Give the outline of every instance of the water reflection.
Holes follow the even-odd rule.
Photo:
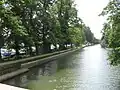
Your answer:
[[[13,78],[9,80],[2,82],[5,84],[13,85],[14,86],[23,87],[27,88],[27,84],[30,82],[32,82],[36,80],[39,80],[41,78],[39,77],[45,76],[49,76],[53,74],[57,71],[57,61],[53,61],[51,62],[50,62],[46,64],[39,66],[33,67],[35,68],[30,68],[30,71],[28,72]]]
[[[14,78],[10,80],[3,82],[5,83],[17,86],[29,88],[32,90],[73,90],[120,90],[119,87],[120,89],[120,66],[115,66],[117,67],[111,66],[110,67],[109,62],[107,59],[107,50],[101,48],[100,45],[96,45],[96,46],[87,47],[80,51],[75,52],[53,61],[43,65],[32,68],[31,69],[29,72]]]

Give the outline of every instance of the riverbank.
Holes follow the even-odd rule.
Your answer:
[[[50,61],[55,60],[58,58],[68,54],[76,51],[82,49],[80,48],[73,48],[75,49],[70,49],[62,51],[52,53],[38,56],[33,57],[29,58],[21,59],[22,60],[11,61],[3,63],[0,63],[0,82],[4,81],[11,78],[26,72],[30,70],[30,68],[34,67],[35,66],[40,65],[44,63],[46,63]]]

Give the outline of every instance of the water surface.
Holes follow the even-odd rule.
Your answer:
[[[97,45],[93,46],[87,47],[81,50],[70,54],[48,63],[41,66],[41,65],[37,67],[31,69],[29,72],[14,78],[10,80],[3,82],[12,85],[29,88],[29,89],[34,90],[120,90],[120,66],[111,66],[109,65],[109,61],[107,60],[108,56],[107,54],[107,50],[104,49],[99,46],[101,45]]]

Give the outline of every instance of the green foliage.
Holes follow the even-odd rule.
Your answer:
[[[110,54],[110,58],[109,58],[111,62],[111,64],[116,65],[120,63],[120,54],[119,56],[120,52],[120,47],[119,49],[120,45],[120,9],[119,4],[120,2],[117,0],[113,0],[109,2],[109,3],[104,9],[101,15],[104,15],[102,16],[106,15],[108,16],[108,20],[107,18],[108,22],[104,25],[103,31],[103,35],[105,38],[107,42],[109,48],[112,48],[112,50]]]
[[[64,48],[63,49],[67,48],[68,43],[69,44],[78,46],[84,44],[86,38],[88,42],[93,39],[93,35],[91,31],[89,30],[85,30],[84,25],[81,19],[79,17],[78,19],[77,10],[73,1],[74,0],[3,0],[1,1],[0,2],[0,19],[1,23],[0,28],[1,28],[0,33],[0,37],[3,37],[5,42],[3,42],[3,45],[1,47],[4,45],[8,46],[10,48],[14,48],[18,53],[21,48],[29,48],[30,52],[31,50],[32,52],[31,47],[36,47],[36,54],[38,54],[39,48],[39,47],[43,47],[43,52],[47,53],[48,52],[50,51],[50,45],[54,45],[55,46],[59,45]],[[2,41],[1,39],[0,42]]]
[[[81,29],[77,27],[72,27],[70,28],[69,29],[69,39],[71,42],[72,43],[76,45],[76,46],[80,46],[83,42],[82,43],[83,38],[82,35],[83,33]]]

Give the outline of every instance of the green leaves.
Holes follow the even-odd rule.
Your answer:
[[[108,20],[107,18],[108,22],[107,21],[106,25],[104,25],[103,32],[103,36],[106,38],[104,38],[107,42],[109,48],[112,48],[112,50],[110,54],[109,60],[111,61],[111,64],[115,65],[120,64],[120,12],[119,1],[115,0],[111,0],[113,1],[110,1],[108,5],[104,8],[103,12],[106,14],[103,14],[108,16]]]
[[[3,5],[5,3],[2,1],[0,1],[0,5]]]
[[[7,46],[11,46],[18,51],[18,49],[23,48],[23,46],[28,49],[29,48],[30,50],[30,47],[36,47],[36,49],[38,49],[37,47],[43,46],[43,49],[46,50],[52,45],[57,46],[58,44],[63,47],[67,46],[67,44],[73,44],[77,46],[78,46],[84,43],[85,39],[85,35],[84,30],[86,28],[81,28],[85,25],[82,25],[82,21],[77,15],[77,11],[74,3],[73,0],[5,0],[5,3],[2,2],[4,1],[0,1],[0,14],[1,26],[0,27],[2,31],[0,34],[1,35],[5,36],[5,43]],[[92,35],[92,33],[89,34]]]

